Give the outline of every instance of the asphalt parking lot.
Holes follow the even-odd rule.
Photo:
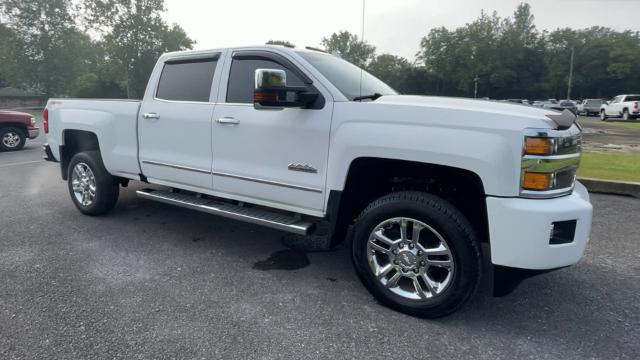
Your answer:
[[[317,359],[371,358],[512,359],[637,359],[640,355],[640,200],[599,194],[592,195],[595,211],[591,242],[582,261],[575,266],[527,280],[512,294],[503,298],[493,298],[486,283],[469,307],[449,317],[433,321],[414,318],[383,308],[363,289],[351,268],[348,252],[344,246],[330,252],[290,253],[297,262],[265,261],[286,249],[281,232],[138,199],[134,193],[136,185],[123,190],[117,208],[107,216],[96,218],[80,215],[71,202],[57,164],[41,162],[40,138],[18,153],[0,153],[0,358],[70,358],[77,359],[110,358],[181,358],[270,359],[274,358]]]

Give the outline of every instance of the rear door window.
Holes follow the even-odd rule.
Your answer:
[[[640,101],[640,95],[635,95],[631,96],[627,96],[625,100],[626,101]]]
[[[158,85],[156,94],[156,98],[165,100],[180,101],[208,102],[212,85],[213,78],[217,62],[217,58],[202,59],[171,61],[166,62],[162,71]]]

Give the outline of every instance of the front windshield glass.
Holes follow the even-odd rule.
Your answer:
[[[350,100],[362,95],[365,96],[377,93],[383,95],[395,95],[398,93],[385,83],[369,73],[350,63],[333,55],[309,51],[298,51],[297,53],[310,63],[340,91]],[[362,91],[360,91],[360,83],[362,77]]]

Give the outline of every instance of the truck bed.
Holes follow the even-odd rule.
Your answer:
[[[112,174],[129,178],[137,178],[140,171],[137,155],[137,119],[141,101],[136,100],[94,99],[50,99],[46,105],[49,112],[49,144],[56,159],[60,160],[59,146],[65,144],[63,131],[84,131],[99,135],[98,140],[103,162],[107,168],[111,169]]]

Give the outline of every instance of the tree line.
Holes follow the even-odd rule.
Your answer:
[[[522,2],[511,16],[504,18],[483,12],[474,21],[456,29],[434,28],[421,40],[414,60],[386,53],[378,54],[375,47],[346,31],[336,32],[320,41],[324,49],[368,70],[402,93],[473,97],[542,99],[567,97],[572,57],[571,98],[599,98],[639,91],[640,75],[640,33],[630,31],[616,31],[602,26],[579,30],[563,28],[552,31],[540,31],[536,27],[530,5]],[[80,2],[72,0],[0,0],[0,87],[10,86],[38,91],[48,96],[141,98],[155,61],[163,52],[191,49],[195,43],[179,25],[166,23],[162,18],[165,0],[88,0]],[[284,40],[273,40],[272,44],[293,45]]]
[[[0,0],[0,87],[10,86],[37,91],[48,97],[60,96],[113,98],[117,97],[138,98],[142,96],[150,73],[158,57],[164,52],[191,49],[194,43],[179,25],[169,25],[160,17],[165,10],[164,0],[87,0],[79,2],[71,0]]]
[[[359,40],[356,35],[343,31],[321,40],[326,49],[364,67],[402,93],[473,97],[477,90],[477,96],[498,99],[512,98],[527,99],[567,98],[572,54],[573,60],[571,95],[572,99],[595,98],[608,98],[621,93],[640,92],[640,33],[631,31],[617,31],[604,27],[595,27],[579,30],[563,28],[552,31],[541,31],[536,28],[530,4],[521,3],[511,17],[501,18],[496,13],[488,14],[483,12],[474,21],[456,29],[435,28],[422,38],[415,59],[410,60],[390,54],[376,54],[376,47]]]

